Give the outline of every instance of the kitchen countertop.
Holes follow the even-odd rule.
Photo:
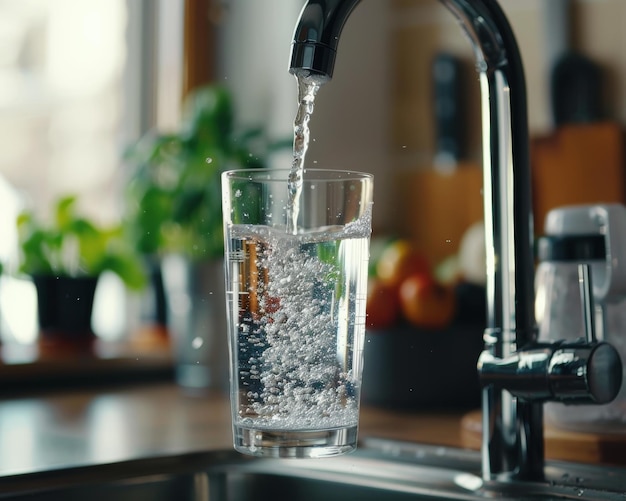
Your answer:
[[[165,455],[232,448],[232,436],[228,397],[224,393],[189,394],[171,382],[155,382],[124,386],[58,390],[25,395],[0,401],[0,476],[77,466],[98,464]],[[379,437],[453,446],[461,445],[461,412],[398,412],[363,406],[360,424],[360,437]]]
[[[12,396],[5,392],[0,404],[0,476],[43,471],[197,452],[232,449],[232,436],[228,397],[224,392],[188,393],[166,377],[154,381],[66,388],[38,389]],[[385,438],[426,444],[478,449],[480,445],[480,411],[464,411],[460,410],[438,411],[431,410],[395,411],[362,404],[359,433],[360,438]],[[619,465],[626,464],[626,434],[602,435],[586,433],[569,433],[546,426],[546,458]]]
[[[228,397],[225,392],[189,393],[173,382],[172,358],[166,345],[150,337],[150,343],[143,341],[135,346],[97,345],[93,354],[75,354],[43,353],[32,348],[2,346],[0,371],[0,476],[188,453],[232,449],[232,432]],[[479,449],[481,440],[480,410],[431,410],[427,408],[403,412],[363,403],[361,407],[359,438],[385,438],[426,444]],[[545,431],[546,458],[595,463],[626,465],[626,432],[609,434],[575,433],[555,429],[547,425]]]

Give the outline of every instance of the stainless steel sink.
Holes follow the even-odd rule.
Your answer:
[[[337,458],[308,460],[248,458],[233,451],[203,452],[122,462],[0,477],[0,500],[74,500],[159,501],[163,500],[220,501],[293,499],[298,500],[395,500],[573,499],[581,500],[626,499],[626,469],[601,467],[569,463],[548,463],[546,471],[548,479],[540,483],[501,483],[485,484],[480,477],[480,454],[474,451],[373,439],[369,439],[353,454]]]

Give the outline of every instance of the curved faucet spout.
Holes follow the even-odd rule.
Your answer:
[[[456,17],[472,42],[481,84],[483,136],[483,184],[487,262],[487,328],[485,338],[485,351],[497,358],[509,356],[519,347],[533,342],[536,336],[533,308],[534,300],[529,165],[525,83],[520,55],[511,28],[495,0],[440,0]],[[508,474],[526,478],[541,478],[543,474],[543,445],[542,408],[540,404],[519,401],[502,389],[487,384],[483,391],[483,473],[486,480]],[[332,75],[338,38],[347,18],[359,0],[310,0],[303,8],[292,45],[290,72],[299,76],[304,71],[328,76]]]
[[[440,0],[456,17],[473,45],[480,81],[482,101],[483,184],[487,272],[487,323],[484,337],[485,345],[482,359],[507,359],[524,347],[535,345],[537,338],[534,310],[534,274],[532,216],[526,90],[522,61],[516,41],[507,19],[495,0]],[[519,399],[484,376],[480,363],[479,371],[483,385],[482,405],[483,449],[483,476],[487,479],[511,476],[516,478],[539,480],[544,474],[543,406],[534,399]]]
[[[290,67],[290,72],[297,74],[304,72],[320,76],[324,78],[332,78],[337,48],[341,31],[347,19],[360,0],[310,0],[302,10],[293,38]]]
[[[534,309],[534,269],[530,171],[525,79],[519,50],[510,25],[496,0],[440,0],[456,17],[473,45],[480,81],[482,101],[483,181],[487,271],[487,324],[484,337],[485,345],[479,364],[479,370],[483,387],[483,475],[486,480],[512,477],[530,480],[541,480],[544,474],[543,423],[542,401],[557,395],[562,398],[562,389],[555,384],[548,387],[534,385],[535,373],[529,375],[525,369],[529,363],[541,359],[540,369],[559,366],[551,363],[562,359],[563,348],[551,347],[546,356],[538,351]],[[298,76],[320,75],[328,78],[332,76],[338,39],[346,20],[360,0],[309,0],[302,11],[292,46],[290,72]],[[579,355],[605,353],[604,348],[596,352],[593,346],[577,346],[574,351]],[[521,373],[533,384],[507,381],[512,373],[517,379]],[[576,393],[580,387],[574,377],[570,386]],[[616,368],[613,378],[619,377]]]

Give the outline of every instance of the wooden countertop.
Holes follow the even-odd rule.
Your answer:
[[[171,356],[161,343],[145,343],[129,348],[106,343],[95,347],[97,356],[47,356],[31,348],[2,346],[0,373],[0,475],[4,475],[192,452],[232,448],[232,435],[228,396],[224,393],[190,394],[174,383]],[[362,404],[359,431],[359,438],[377,437],[429,444],[479,449],[481,440],[480,411],[427,411],[400,412]],[[626,434],[610,434],[573,433],[554,429],[547,425],[545,435],[547,457],[551,459],[626,465]],[[89,384],[84,389],[75,387],[81,380]]]
[[[76,466],[113,462],[152,456],[232,448],[232,436],[228,396],[217,392],[201,395],[190,395],[173,383],[165,382],[104,389],[67,390],[0,400],[0,475],[4,475]],[[378,437],[454,446],[461,445],[460,413],[400,413],[363,406],[360,425],[360,437]]]
[[[158,456],[232,448],[232,435],[228,396],[222,393],[190,394],[172,382],[162,381],[130,385],[46,391],[0,400],[0,476],[77,466],[107,463]],[[419,443],[478,449],[480,445],[480,412],[442,411],[399,412],[363,405],[361,411],[359,436],[395,439]],[[594,463],[625,464],[626,436],[582,434],[567,433],[546,427],[546,454],[548,458]]]

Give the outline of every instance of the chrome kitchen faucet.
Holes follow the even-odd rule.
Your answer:
[[[614,348],[589,336],[576,342],[539,343],[534,312],[534,268],[528,132],[524,71],[518,47],[509,23],[496,0],[439,0],[457,17],[474,50],[482,97],[483,181],[487,274],[487,324],[484,336],[484,349],[477,363],[482,389],[482,467],[484,480],[540,480],[544,478],[543,401],[561,401],[571,403],[605,403],[615,398],[622,382],[622,368],[619,356]],[[295,30],[289,71],[297,76],[316,75],[331,79],[341,31],[347,19],[360,0],[309,0],[303,9]]]

